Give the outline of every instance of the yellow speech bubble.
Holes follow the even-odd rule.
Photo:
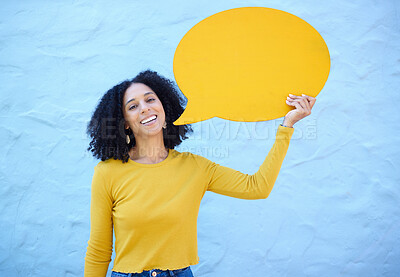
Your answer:
[[[246,7],[227,10],[213,15],[201,21],[189,30],[182,39],[176,49],[173,62],[173,69],[176,81],[179,87],[188,99],[187,107],[182,115],[173,123],[177,125],[188,124],[216,117],[236,121],[258,121],[269,120],[282,117],[293,108],[285,103],[288,94],[301,95],[301,93],[316,97],[323,87],[329,75],[330,59],[328,48],[320,34],[307,22],[292,14],[275,9],[259,7]]]

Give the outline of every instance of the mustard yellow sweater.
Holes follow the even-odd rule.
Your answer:
[[[294,129],[279,125],[277,132],[275,143],[257,172],[252,175],[245,174],[230,168],[219,165],[201,156],[171,149],[166,160],[156,164],[141,164],[131,160],[127,163],[112,159],[99,162],[95,168],[92,183],[91,206],[91,228],[85,260],[84,277],[94,277],[106,276],[112,253],[113,241],[113,227],[115,234],[115,248],[116,254],[113,270],[126,273],[137,273],[150,269],[174,270],[199,263],[197,244],[197,219],[200,203],[206,191],[210,191],[229,196],[244,199],[262,199],[267,198],[272,189],[287,151]]]

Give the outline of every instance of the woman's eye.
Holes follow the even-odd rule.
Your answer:
[[[156,100],[154,98],[150,98],[146,101],[150,102]]]
[[[133,109],[136,108],[136,105],[133,105],[128,109],[131,110]]]

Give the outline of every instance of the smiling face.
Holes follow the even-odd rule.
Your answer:
[[[154,91],[149,87],[141,83],[133,83],[126,91],[123,98],[123,112],[126,123],[125,124],[125,128],[129,127],[133,132],[135,138],[145,138],[151,136],[162,136],[162,127],[165,121],[165,113],[161,102]]]

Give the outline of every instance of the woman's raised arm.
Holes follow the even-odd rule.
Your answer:
[[[292,126],[301,119],[311,114],[311,110],[317,99],[303,94],[302,96],[290,95],[285,103],[296,108],[286,114],[283,124],[284,126],[280,125],[277,130],[275,142],[264,161],[257,172],[252,175],[244,174],[233,169],[210,162],[206,170],[212,174],[206,190],[233,197],[245,199],[260,199],[267,198],[273,187],[278,176],[281,166],[286,155],[291,137],[294,131]]]
[[[257,172],[253,175],[245,174],[233,169],[215,163],[211,163],[208,170],[212,173],[207,189],[209,191],[237,198],[246,199],[262,199],[267,198],[271,191],[278,176],[282,164],[289,146],[289,142],[294,131],[294,128],[279,126],[277,132],[275,142],[264,161]]]

